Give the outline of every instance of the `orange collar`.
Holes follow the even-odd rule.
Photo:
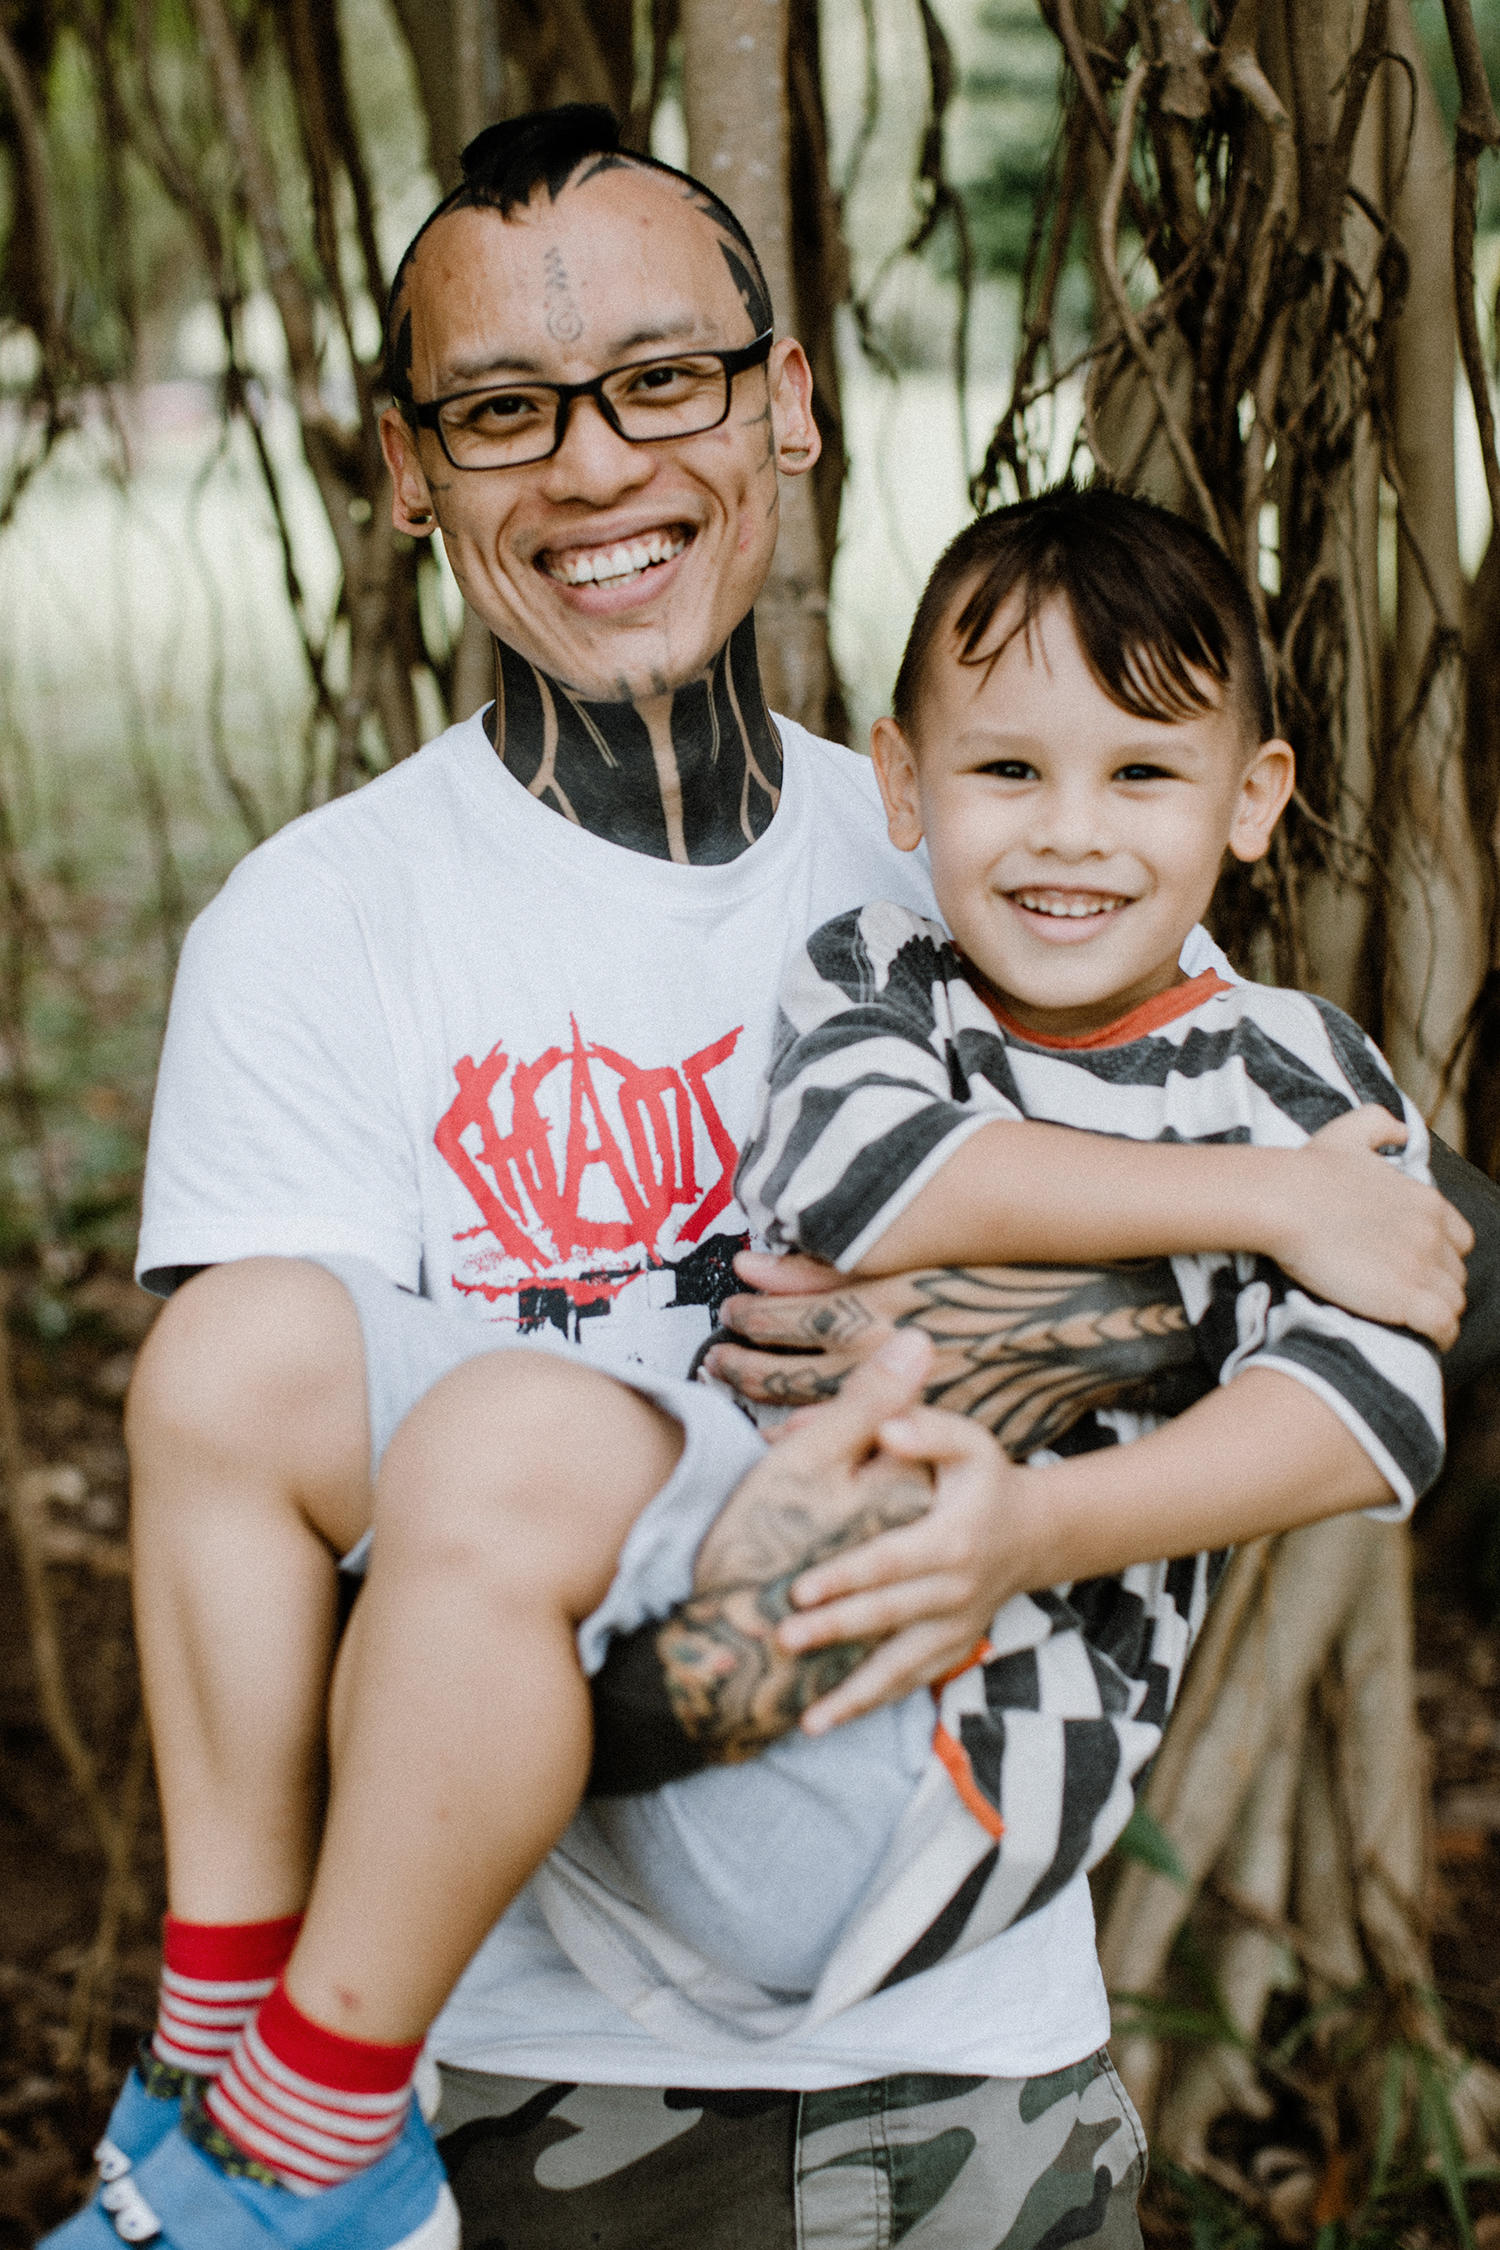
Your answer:
[[[1126,1045],[1159,1029],[1220,992],[1232,990],[1231,984],[1211,968],[1148,999],[1116,1021],[1078,1035],[1058,1035],[1031,1029],[1015,1019],[971,968],[977,992],[1004,1030],[1021,1041],[1047,1049],[1075,1051],[1110,1048]]]

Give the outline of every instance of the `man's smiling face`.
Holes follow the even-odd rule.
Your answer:
[[[413,529],[431,507],[464,597],[499,638],[587,699],[649,698],[700,675],[756,599],[770,566],[777,534],[777,474],[808,469],[818,454],[806,360],[793,342],[775,345],[769,364],[736,377],[728,417],[717,429],[665,443],[631,444],[611,430],[591,400],[574,403],[561,449],[545,462],[478,471],[453,469],[433,432],[414,434],[392,409],[382,425],[399,529]],[[633,167],[614,167],[565,186],[553,202],[543,191],[508,220],[491,209],[459,209],[436,223],[420,243],[409,274],[412,396],[422,402],[513,378],[576,384],[620,364],[689,350],[733,349],[752,341],[752,324],[723,253],[719,228],[666,177]]]

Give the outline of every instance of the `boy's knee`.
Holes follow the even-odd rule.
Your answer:
[[[166,1447],[238,1461],[293,1459],[300,1449],[347,1445],[364,1427],[363,1355],[357,1316],[345,1288],[334,1276],[306,1259],[261,1257],[209,1267],[179,1288],[157,1319],[139,1356],[126,1405],[126,1439],[137,1465]]]
[[[485,1354],[446,1375],[405,1418],[386,1457],[377,1498],[376,1540],[398,1538],[404,1550],[493,1565],[512,1584],[549,1588],[580,1615],[602,1599],[630,1524],[675,1468],[684,1441],[680,1424],[652,1401],[601,1371],[544,1351],[518,1349]]]

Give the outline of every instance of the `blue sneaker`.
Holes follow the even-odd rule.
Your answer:
[[[308,2197],[252,2176],[230,2176],[188,2136],[196,2104],[189,2102],[185,2120],[168,2132],[148,2155],[100,2190],[85,2211],[41,2240],[36,2250],[119,2250],[120,2243],[156,2246],[156,2250],[459,2250],[460,2218],[428,2128],[414,2102],[401,2138],[380,2162],[336,2187]]]
[[[200,2078],[159,2060],[147,2041],[143,2041],[138,2058],[125,2082],[94,2153],[102,2186],[111,2184],[151,2152],[180,2119],[184,2094],[203,2085]]]

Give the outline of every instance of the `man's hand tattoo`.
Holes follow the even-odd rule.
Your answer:
[[[701,1588],[656,1631],[656,1647],[668,1699],[681,1732],[717,1763],[742,1762],[794,1727],[804,1711],[851,1673],[869,1652],[869,1643],[839,1643],[794,1657],[780,1650],[772,1636],[792,1610],[791,1587],[801,1573],[831,1555],[920,1517],[930,1504],[931,1488],[926,1474],[888,1462],[881,1471],[882,1492],[833,1528],[796,1502],[763,1502],[738,1525],[732,1550],[715,1559],[731,1573]]]

